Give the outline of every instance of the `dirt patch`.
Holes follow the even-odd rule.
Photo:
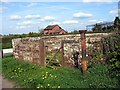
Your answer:
[[[5,88],[17,88],[15,85],[15,83],[6,79],[6,78],[1,75],[0,76],[0,89]]]

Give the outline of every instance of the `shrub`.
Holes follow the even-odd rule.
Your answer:
[[[107,48],[108,48],[109,51],[105,54],[107,65],[108,63],[109,67],[111,77],[116,77],[119,81],[120,83],[120,57],[119,59],[120,55],[120,33],[116,33],[106,38],[109,43],[110,43]]]

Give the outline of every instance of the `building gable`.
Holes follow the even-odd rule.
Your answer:
[[[44,30],[51,30],[56,27],[60,27],[58,28],[61,29],[61,27],[57,25],[51,25],[47,26]]]
[[[44,34],[60,34],[61,33],[65,34],[68,33],[64,30],[58,25],[51,25],[47,26],[44,30]]]

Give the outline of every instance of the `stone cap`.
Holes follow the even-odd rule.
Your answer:
[[[85,33],[88,31],[86,30],[79,30],[80,34]]]

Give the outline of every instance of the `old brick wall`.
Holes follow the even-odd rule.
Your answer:
[[[64,40],[72,40],[76,41],[76,43],[72,42],[74,43],[64,43],[64,56],[68,58],[68,62],[72,62],[73,61],[72,59],[72,55],[74,51],[79,51],[77,52],[81,53],[81,42],[80,35],[62,35],[58,36],[52,36],[36,37],[31,37],[23,38],[13,39],[12,42],[14,55],[16,59],[20,60],[24,60],[28,62],[34,63],[41,66],[42,64],[44,67],[45,63],[45,60],[41,61],[43,60],[41,59],[46,57],[42,57],[41,54],[45,56],[46,56],[45,53],[47,52],[51,52],[52,50],[56,50],[60,48],[61,46],[61,42]],[[93,42],[98,40],[98,41],[102,38],[100,37],[107,35],[105,34],[95,34],[97,35],[91,34],[87,34],[86,37],[86,42],[88,42],[88,40],[93,41]],[[44,46],[42,46],[43,48],[43,52],[41,48],[40,48],[41,46],[41,39],[44,43],[43,42]],[[86,46],[89,47],[89,45],[90,44],[86,43]],[[81,58],[81,54],[80,53],[79,58]],[[47,45],[47,50],[46,48]]]
[[[13,50],[14,57],[18,60],[24,60],[28,62],[30,62],[36,64],[40,66],[44,64],[41,63],[44,63],[40,61],[41,57],[40,56],[44,53],[40,51],[41,47],[40,46],[42,43],[42,39],[38,38],[40,37],[36,38],[31,38],[27,37],[29,38],[22,38],[14,39],[12,40]]]

